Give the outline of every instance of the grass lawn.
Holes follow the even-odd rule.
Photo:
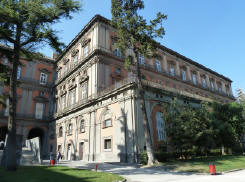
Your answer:
[[[30,167],[21,167],[15,172],[9,172],[2,168],[0,168],[0,181],[3,182],[112,182],[116,180],[122,180],[123,178],[117,175],[108,173],[96,172],[91,171],[87,170],[76,169],[58,166],[50,167],[52,166],[32,166]]]
[[[209,171],[209,164],[210,162],[214,162],[216,168],[216,172],[223,172],[227,171],[232,170],[243,168],[245,169],[245,156],[220,156],[216,157],[212,157],[200,158],[186,160],[170,161],[172,162],[161,163],[163,166],[172,171],[189,172],[193,172],[208,173]]]

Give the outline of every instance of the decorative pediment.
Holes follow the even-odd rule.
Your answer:
[[[61,96],[65,95],[67,92],[66,90],[61,90],[60,93]]]
[[[69,84],[68,89],[71,90],[77,86],[77,84],[76,84],[72,82],[72,83]]]
[[[168,62],[167,60],[168,64],[172,65],[176,65],[176,62],[173,60],[168,60]]]
[[[67,58],[66,57],[63,61],[64,66],[67,62],[69,62],[69,59]]]
[[[71,53],[72,57],[73,57],[78,54],[79,50],[77,49],[75,49],[71,51]]]
[[[39,102],[48,102],[49,101],[46,97],[42,96],[36,96],[36,98],[35,96],[33,100]]]
[[[86,75],[81,75],[79,78],[79,83],[82,83],[88,80],[89,77]]]
[[[60,66],[56,68],[56,70],[57,72],[63,68]]]
[[[181,69],[186,71],[187,69],[188,68],[184,65],[181,65],[180,68]]]
[[[40,72],[49,73],[51,73],[48,69],[44,68],[40,68],[40,70],[39,68]]]
[[[81,41],[81,43],[82,47],[86,46],[91,40],[90,38],[86,39],[85,39]]]

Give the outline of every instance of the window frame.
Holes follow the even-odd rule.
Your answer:
[[[206,79],[205,77],[202,77],[202,86],[203,88],[207,88],[207,84]]]
[[[145,58],[143,54],[139,54],[138,58],[140,66],[141,65],[145,65]]]
[[[80,122],[80,133],[85,133],[85,120],[83,118]]]
[[[181,76],[183,81],[186,81],[187,79],[186,74],[186,70],[182,69],[181,70]],[[184,73],[184,74],[183,75],[183,73]]]
[[[112,137],[105,137],[103,140],[103,150],[106,152],[111,152],[112,150],[112,144],[113,140],[112,142]],[[110,148],[108,148],[108,146],[106,142],[106,141],[110,141]]]
[[[46,85],[48,81],[48,74],[43,72],[40,72],[39,84],[40,83],[42,85]]]
[[[59,131],[58,136],[59,137],[63,137],[63,127],[61,126],[60,125],[58,133]]]
[[[175,69],[173,65],[170,65],[169,68],[169,73],[171,76],[175,76]]]
[[[88,42],[87,44],[83,46],[83,56],[86,57],[88,56],[89,52],[89,47]]]
[[[35,119],[43,119],[45,111],[45,103],[41,102],[36,102],[35,105]],[[40,112],[40,107],[39,109],[38,104],[42,105],[41,109],[42,107],[42,111],[41,114],[37,112]],[[40,114],[40,118],[39,116]]]
[[[166,139],[166,133],[165,122],[163,118],[163,113],[158,111],[157,113],[156,111],[156,117],[155,115],[156,119],[156,124],[157,136],[157,140],[160,141],[165,141]],[[160,116],[159,117],[162,117],[160,118],[158,118],[158,112],[159,113],[162,115]],[[159,123],[159,119],[162,119],[160,120],[163,122]]]
[[[70,123],[68,125],[68,135],[72,135],[73,129],[73,125],[74,124]]]
[[[85,82],[81,84],[81,100],[83,100],[87,99],[88,89],[87,82]]]
[[[112,127],[112,119],[110,118],[108,118],[104,120],[103,123],[103,128],[107,128]],[[106,121],[110,121],[110,125],[107,126],[106,123]]]
[[[162,71],[162,65],[160,60],[155,60],[155,66],[157,71],[160,72]]]
[[[195,85],[197,85],[197,77],[196,73],[192,73],[192,83]],[[195,79],[194,80],[194,78],[195,78]]]

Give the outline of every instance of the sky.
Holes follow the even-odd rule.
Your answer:
[[[158,40],[161,44],[197,62],[229,78],[233,81],[232,86],[234,95],[237,96],[236,91],[239,87],[245,91],[245,17],[245,0],[145,0],[145,9],[139,13],[147,20],[153,19],[158,11],[168,15],[167,19],[163,24],[166,32],[165,36],[161,39]],[[73,19],[63,19],[53,27],[58,31],[58,35],[66,45],[75,37],[94,15],[99,14],[111,20],[110,8],[111,8],[110,0],[82,0],[82,11],[73,15]],[[47,47],[43,47],[40,51],[47,56],[52,56],[52,49]]]

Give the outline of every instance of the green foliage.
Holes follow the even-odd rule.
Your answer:
[[[13,0],[5,0],[0,2],[0,40],[2,40],[9,44],[14,45],[19,41],[20,47],[23,53],[25,54],[27,49],[33,51],[37,46],[43,43],[48,43],[51,47],[55,48],[60,53],[64,44],[60,42],[57,36],[57,31],[56,31],[50,27],[56,23],[62,18],[71,18],[71,13],[78,11],[80,8],[79,2],[71,0],[44,0],[46,1],[38,0],[19,0],[21,1]],[[21,40],[17,40],[18,37]]]
[[[167,136],[169,137],[169,143],[173,148],[175,152],[180,153],[180,155],[185,155],[192,152],[193,150],[193,154],[198,155],[202,155],[204,154],[209,155],[211,149],[221,148],[223,146],[227,148],[232,148],[234,152],[241,153],[241,139],[244,133],[244,128],[245,121],[243,115],[244,109],[241,104],[236,103],[224,104],[213,103],[211,104],[203,103],[198,107],[193,107],[189,105],[184,105],[179,103],[176,99],[167,106],[167,111],[165,115],[166,127]]]

